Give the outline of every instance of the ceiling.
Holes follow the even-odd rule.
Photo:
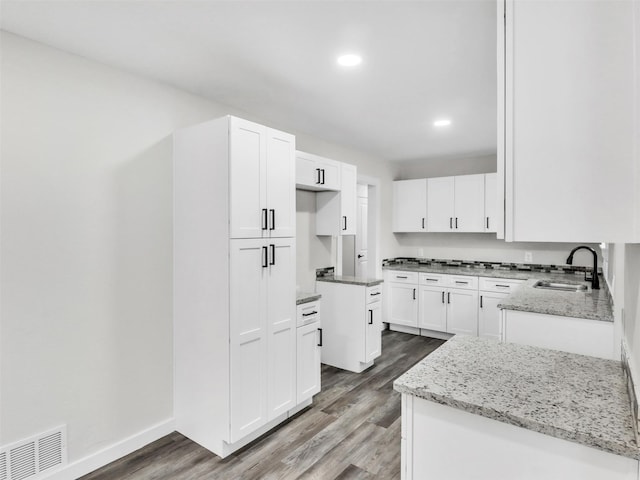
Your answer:
[[[280,128],[287,127],[389,160],[409,160],[490,154],[496,152],[496,0],[390,1],[88,1],[2,1],[1,28],[7,31],[168,84],[248,112]],[[335,64],[337,55],[347,52],[359,52],[364,59],[360,66],[348,69]],[[434,128],[433,121],[448,117],[453,123],[448,127]]]

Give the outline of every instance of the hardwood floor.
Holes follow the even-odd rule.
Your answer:
[[[222,459],[176,432],[157,441],[82,478],[82,480],[165,480],[240,479],[244,480],[281,479],[383,479],[387,480],[400,479],[400,395],[392,389],[392,381],[444,342],[440,340],[387,331],[383,335],[383,352],[372,367],[360,375],[324,365],[322,367],[322,391],[314,397],[313,405],[267,434],[227,458]]]

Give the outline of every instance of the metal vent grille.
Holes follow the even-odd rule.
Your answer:
[[[36,436],[0,448],[0,480],[37,480],[56,467],[61,467],[66,464],[66,427],[62,426],[56,429],[48,431]]]

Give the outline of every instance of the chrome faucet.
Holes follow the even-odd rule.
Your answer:
[[[592,289],[599,289],[599,283],[597,267],[597,255],[596,251],[592,248],[587,246],[582,245],[574,248],[570,253],[566,261],[567,265],[572,265],[573,261],[573,257],[575,252],[581,249],[585,249],[590,251],[593,255],[593,271],[592,275],[591,284]],[[587,274],[585,270],[585,280],[587,280]]]

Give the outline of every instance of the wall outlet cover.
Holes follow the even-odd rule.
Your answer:
[[[533,257],[532,252],[525,252],[524,257],[524,262],[533,262]]]
[[[418,257],[423,257],[424,255],[424,249],[422,248],[418,248],[417,253]]]

